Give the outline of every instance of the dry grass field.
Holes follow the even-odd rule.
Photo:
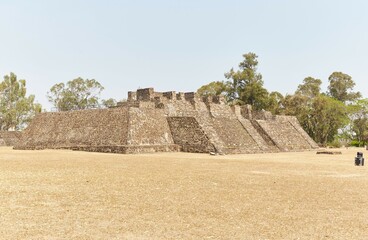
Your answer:
[[[126,155],[47,150],[39,151],[17,151],[2,146],[0,153],[0,239],[7,239],[355,239],[368,239],[368,167],[354,167],[354,158],[357,151],[363,151],[368,160],[368,151],[361,149],[341,149],[343,155],[317,155],[316,152],[212,156],[205,154],[173,153],[134,155]]]

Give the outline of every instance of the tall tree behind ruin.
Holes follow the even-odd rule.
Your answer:
[[[257,72],[258,60],[257,61],[258,56],[254,53],[243,54],[243,61],[239,63],[239,70],[235,71],[233,68],[225,74],[227,81],[215,81],[200,87],[196,92],[201,96],[214,96],[223,95],[228,103],[233,105],[235,104],[242,105],[247,104],[252,105],[254,109],[259,110],[263,109],[268,110],[274,113],[278,113],[280,100],[283,98],[282,93],[274,92],[270,95],[263,85],[262,75]]]
[[[317,97],[321,92],[321,86],[322,82],[320,79],[316,79],[312,77],[308,77],[304,79],[302,84],[299,85],[296,91],[296,94],[300,94],[307,97],[312,98]]]
[[[214,96],[225,95],[225,97],[228,93],[228,90],[225,82],[223,81],[213,81],[208,84],[201,86],[197,91],[198,94],[203,97],[208,96]]]
[[[227,84],[229,93],[228,96],[230,102],[238,102],[242,104],[249,104],[258,110],[266,108],[268,99],[268,92],[263,86],[264,83],[262,79],[262,75],[257,72],[258,60],[257,61],[258,56],[254,53],[248,53],[243,55],[243,61],[239,63],[239,70],[234,71],[233,67],[228,73],[225,73],[225,77],[228,79]]]
[[[361,99],[356,101],[355,100],[354,104],[349,105],[349,110],[350,125],[347,130],[350,130],[350,138],[357,141],[358,146],[362,146],[366,144],[368,140],[368,99]]]
[[[36,113],[41,112],[41,108],[42,108],[40,104],[34,103],[35,97],[34,95],[26,96],[26,80],[18,80],[16,75],[13,72],[8,75],[4,76],[3,80],[0,84],[0,130],[19,130],[24,128],[31,120]]]
[[[298,119],[304,130],[318,143],[325,145],[329,142],[333,141],[339,129],[343,128],[349,123],[348,114],[348,109],[344,103],[321,92],[321,87],[322,81],[311,77],[306,77],[298,87],[294,94],[286,96],[283,102],[284,109],[283,113],[287,115],[295,115]]]
[[[280,92],[274,91],[270,93],[269,92],[266,108],[265,106],[265,110],[269,111],[273,114],[277,115],[283,112],[283,105],[284,97]]]
[[[117,105],[117,100],[113,98],[108,98],[110,99],[105,99],[101,100],[101,106],[105,108],[109,108],[116,107]]]
[[[83,79],[79,77],[73,80],[69,81],[65,84],[64,83],[60,83],[53,85],[47,95],[48,100],[53,104],[57,111],[81,110],[84,109],[97,108],[100,106],[99,101],[100,100],[99,96],[104,88],[99,82],[94,79]]]
[[[340,72],[334,72],[328,78],[329,82],[328,91],[327,93],[332,97],[340,101],[345,103],[349,101],[354,101],[360,98],[362,93],[358,92],[353,92],[353,89],[355,85],[355,83],[352,78],[352,77],[347,74]]]
[[[317,142],[325,146],[328,142],[332,142],[337,134],[338,134],[338,130],[346,126],[349,122],[346,105],[339,101],[330,97],[324,95],[320,95],[313,100],[309,118],[309,132],[311,137]]]

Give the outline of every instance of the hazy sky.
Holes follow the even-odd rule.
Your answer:
[[[105,88],[101,97],[121,99],[126,97],[127,91],[153,86],[157,91],[194,91],[203,85],[215,80],[224,80],[224,74],[232,67],[237,67],[244,53],[255,52],[259,57],[259,70],[262,74],[266,88],[270,91],[278,91],[282,93],[293,93],[306,76],[310,76],[322,79],[325,92],[329,76],[333,71],[341,71],[352,76],[357,84],[355,89],[362,92],[364,97],[368,97],[368,13],[368,1],[364,0],[252,0],[128,0],[0,0],[0,77],[13,71],[20,78],[27,80],[28,94],[36,94],[36,100],[48,109],[52,106],[46,100],[46,93],[54,83],[65,82],[78,77],[97,79]]]

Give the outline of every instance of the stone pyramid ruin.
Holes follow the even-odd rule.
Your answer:
[[[302,128],[296,118],[292,116],[275,116],[268,112],[264,111],[257,112],[252,110],[250,106],[232,106],[226,105],[222,97],[213,97],[201,98],[194,93],[155,92],[153,88],[140,89],[135,92],[128,92],[128,98],[126,102],[120,102],[117,107],[106,109],[97,109],[63,112],[48,112],[38,114],[24,132],[15,149],[67,149],[102,152],[127,153],[170,152],[182,151],[186,152],[231,154],[242,153],[253,153],[291,151],[301,151],[318,148],[318,146]]]

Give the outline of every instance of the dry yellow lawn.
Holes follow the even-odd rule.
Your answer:
[[[355,239],[368,239],[368,167],[354,167],[354,158],[357,151],[363,151],[368,159],[368,151],[361,149],[341,149],[343,155],[316,155],[316,152],[215,156],[204,154],[172,153],[159,154],[127,155],[48,150],[40,151],[18,151],[3,147],[0,152],[0,239],[7,239]]]

